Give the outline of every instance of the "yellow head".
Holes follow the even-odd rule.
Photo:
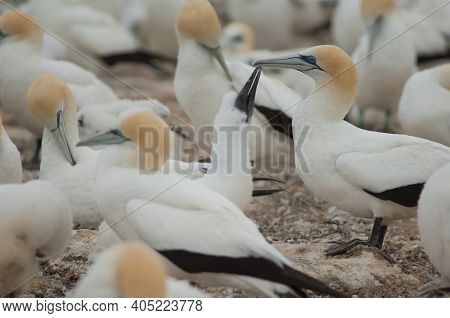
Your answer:
[[[138,145],[139,155],[139,164],[140,168],[146,171],[155,171],[159,170],[169,157],[170,149],[170,135],[168,126],[157,114],[147,111],[138,111],[125,116],[120,123],[120,129],[125,137],[127,137]]]
[[[13,36],[28,37],[41,36],[42,32],[38,24],[34,18],[27,14],[16,11],[12,11],[14,12],[9,12],[0,17],[0,29],[2,33]]]
[[[206,0],[189,0],[182,8],[177,18],[176,25],[177,31],[188,37],[194,38],[197,42],[210,48],[215,48],[219,47],[220,43],[221,27],[219,19],[212,5]]]
[[[395,0],[360,0],[360,9],[362,18],[367,21],[371,21],[380,15],[390,12],[396,8]]]
[[[123,246],[119,252],[118,261],[116,269],[117,284],[121,297],[128,298],[162,298],[166,296],[166,269],[159,255],[143,243],[128,243]]]
[[[55,122],[56,115],[64,106],[64,112],[72,113],[76,112],[74,100],[72,93],[64,81],[55,75],[45,74],[40,76],[34,81],[27,94],[27,100],[29,111],[45,126],[52,126]]]

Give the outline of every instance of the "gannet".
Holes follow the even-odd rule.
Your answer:
[[[98,63],[101,61],[98,58],[124,52],[133,52],[138,49],[139,43],[132,33],[113,16],[105,12],[79,2],[63,0],[30,0],[20,9],[35,18],[43,28],[52,33],[51,35],[44,34],[44,53],[47,58],[68,60],[94,72],[98,72],[99,68],[85,58],[87,56]],[[85,56],[80,56],[78,52],[74,52],[74,48]],[[58,36],[58,41],[53,37]]]
[[[308,49],[288,58],[256,61],[254,65],[296,69],[312,77],[316,82],[318,89],[296,106],[296,113],[293,120],[297,170],[304,182],[315,195],[341,209],[360,217],[375,219],[372,235],[368,240],[354,240],[327,251],[327,255],[335,255],[346,251],[357,245],[382,246],[388,225],[392,220],[415,217],[418,199],[424,184],[437,169],[450,162],[450,148],[427,140],[403,135],[393,135],[368,131],[357,128],[343,120],[348,113],[356,97],[358,84],[358,74],[353,60],[340,48],[333,46],[319,46]]]
[[[183,6],[178,17],[176,27],[180,49],[174,84],[176,96],[182,107],[188,114],[197,130],[207,127],[212,127],[214,119],[223,97],[231,88],[235,87],[239,90],[247,80],[254,68],[237,62],[227,64],[224,60],[219,46],[221,29],[220,23],[214,10],[207,0],[192,0]],[[284,136],[280,132],[285,133],[290,136],[291,120],[292,113],[288,107],[300,101],[300,97],[288,88],[277,81],[273,81],[262,75],[256,100],[256,108],[252,123],[256,128],[258,142],[249,144],[252,159],[256,161],[268,158],[276,153],[285,153],[290,150],[291,143],[288,137]]]
[[[388,115],[386,123],[386,130],[390,129],[390,114],[396,113],[403,88],[406,82],[416,69],[416,52],[411,38],[405,34],[385,45],[389,40],[405,31],[405,24],[400,20],[395,0],[382,0],[378,1],[366,0],[361,0],[360,6],[362,17],[369,26],[366,33],[361,39],[353,55],[353,59],[358,62],[357,67],[359,78],[358,92],[356,102],[362,112],[368,108],[384,110]],[[372,54],[373,50],[383,47]]]
[[[95,75],[69,62],[59,61],[49,59],[42,57],[42,32],[33,18],[20,12],[10,12],[0,17],[0,31],[4,36],[0,43],[0,76],[6,80],[0,81],[0,100],[5,109],[14,117],[21,126],[38,136],[42,133],[42,125],[29,111],[26,106],[26,94],[34,79],[45,73],[51,73],[57,75],[67,82],[76,97],[77,105],[80,109],[90,104],[101,103],[118,100],[112,89],[99,80]]]
[[[448,63],[415,74],[409,79],[405,86],[400,103],[398,117],[403,133],[431,140],[450,146],[450,64]]]
[[[92,145],[100,143],[112,145],[103,151],[99,160],[96,183],[96,195],[100,210],[106,221],[123,240],[128,241],[140,240],[146,243],[164,257],[170,274],[176,278],[185,279],[209,286],[226,286],[239,287],[263,296],[277,296],[282,294],[303,295],[303,289],[310,289],[327,294],[338,295],[335,291],[318,281],[293,269],[288,260],[266,241],[252,221],[246,217],[238,207],[222,195],[187,177],[174,174],[161,174],[161,167],[168,158],[170,146],[167,124],[155,115],[138,113],[124,119],[119,130],[103,139],[97,136],[82,143]],[[140,162],[140,166],[145,167],[148,173],[144,174],[129,162],[131,157]]]
[[[71,294],[72,297],[79,298],[190,298],[204,298],[208,296],[199,290],[189,285],[188,282],[176,280],[167,276],[167,271],[162,258],[145,244],[141,243],[123,243],[110,248],[96,256],[94,263]]]
[[[332,19],[331,30],[333,39],[336,44],[350,54],[355,50],[358,44],[360,37],[363,37],[365,26],[360,14],[360,0],[339,0],[333,14]]]
[[[72,234],[72,219],[69,205],[64,194],[48,182],[44,181],[32,181],[26,184],[14,185],[0,185],[0,243],[0,297],[19,295],[25,289],[30,279],[37,271],[37,258],[49,258],[63,251],[70,241]]]
[[[75,228],[96,228],[102,220],[97,205],[94,193],[95,181],[95,174],[99,152],[88,148],[75,148],[79,140],[76,101],[69,87],[59,78],[53,75],[43,74],[35,80],[29,90],[27,100],[29,110],[44,127],[42,146],[42,157],[39,178],[51,182],[65,193],[72,208],[74,224]]]
[[[17,148],[14,144],[10,139],[5,130],[2,123],[2,119],[0,115],[0,184],[11,183],[19,184],[22,183],[22,172],[21,157],[19,152]]]
[[[433,264],[442,276],[442,277],[423,286],[419,291],[421,296],[434,295],[441,293],[448,296],[448,292],[450,287],[450,235],[448,230],[450,226],[450,204],[449,195],[450,163],[436,172],[427,182],[420,198],[418,209],[418,221],[421,240],[427,254]]]

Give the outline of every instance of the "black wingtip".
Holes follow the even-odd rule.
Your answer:
[[[322,294],[338,298],[347,298],[344,294],[330,287],[323,282],[308,275],[294,269],[290,267],[284,267],[283,274],[287,280],[285,284],[289,286],[294,290],[299,293],[303,293],[303,290],[310,290]]]
[[[122,52],[99,57],[108,65],[113,66],[119,63],[125,62],[134,63],[144,64],[154,66],[154,63],[151,62],[157,60],[161,61],[175,64],[177,60],[173,58],[157,53],[144,50],[137,50],[132,52]]]
[[[253,190],[252,197],[260,197],[272,195],[280,192],[285,191],[282,189],[275,189],[271,190]]]
[[[267,178],[261,177],[262,178],[256,177],[254,179],[253,177],[253,182],[263,181],[267,181],[274,182],[282,184],[286,184],[286,182],[279,180],[271,178]]]

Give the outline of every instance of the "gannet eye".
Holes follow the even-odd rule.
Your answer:
[[[306,58],[306,62],[310,63],[308,64],[316,65],[316,58],[313,56],[307,56]]]

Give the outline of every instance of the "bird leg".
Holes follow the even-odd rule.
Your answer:
[[[364,128],[364,122],[365,122],[364,118],[365,114],[365,110],[363,108],[359,108],[358,110],[359,116],[359,128],[365,129]]]
[[[389,110],[388,109],[385,113],[385,119],[384,128],[384,132],[387,133],[391,132],[391,128],[392,112]]]
[[[438,279],[432,281],[426,284],[419,288],[418,292],[418,296],[421,297],[425,297],[429,298],[434,297],[449,297],[450,295],[450,281],[446,280],[442,278],[438,278]]]
[[[385,235],[387,230],[387,226],[383,224],[383,218],[375,218],[374,224],[371,235],[368,240],[354,239],[350,241],[326,250],[325,253],[328,256],[335,256],[346,252],[352,249],[357,246],[365,246],[376,247],[381,249],[383,244]]]

